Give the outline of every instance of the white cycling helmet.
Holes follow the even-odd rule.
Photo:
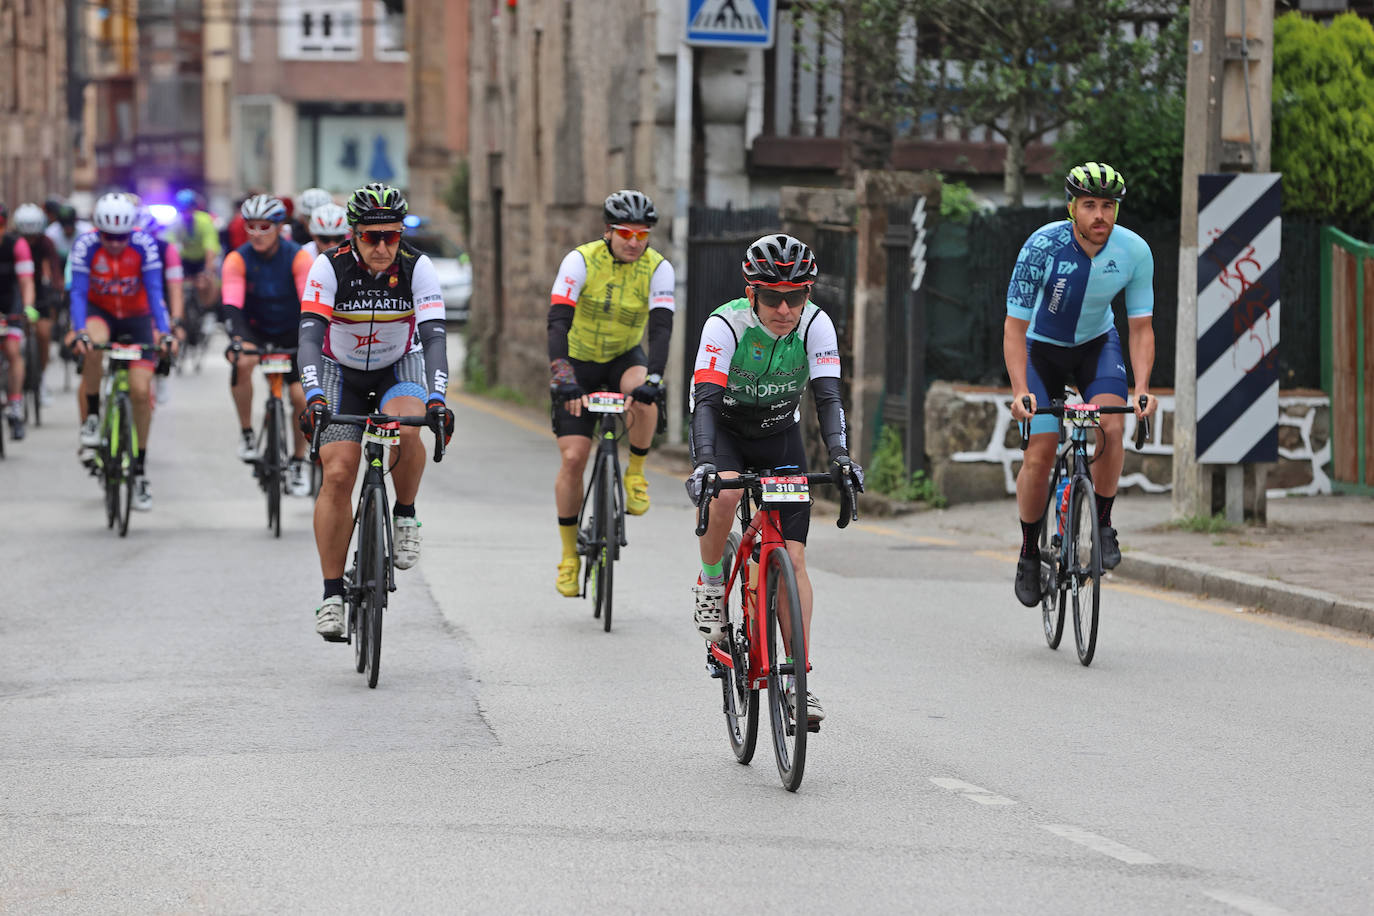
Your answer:
[[[311,211],[308,229],[312,236],[329,237],[348,236],[347,212],[344,207],[331,202],[320,206]]]
[[[96,202],[92,216],[92,222],[97,230],[113,234],[129,234],[139,228],[138,217],[138,206],[130,196],[121,192],[112,192],[101,196]]]
[[[296,208],[305,216],[311,216],[317,208],[334,203],[332,195],[326,189],[315,187],[301,192],[297,199]]]
[[[274,196],[262,194],[249,197],[241,204],[240,213],[245,221],[268,221],[281,224],[286,218],[286,208],[282,201]]]
[[[25,203],[15,210],[12,221],[14,230],[22,235],[29,236],[42,234],[47,223],[47,218],[42,208],[32,203]]]

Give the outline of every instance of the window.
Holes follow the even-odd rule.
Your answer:
[[[340,0],[285,0],[280,4],[279,49],[280,57],[285,60],[355,60],[359,58],[360,30],[359,1]]]
[[[403,12],[390,10],[386,4],[380,0],[373,0],[372,7],[374,54],[374,59],[381,61],[405,61],[407,57],[405,38],[405,20]]]

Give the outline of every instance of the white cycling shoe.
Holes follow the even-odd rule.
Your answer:
[[[144,512],[151,510],[153,502],[150,484],[147,477],[142,474],[135,475],[133,495],[131,502],[131,508],[137,511]]]
[[[81,445],[90,448],[98,448],[101,444],[101,433],[99,425],[99,418],[94,414],[89,414],[81,425],[79,439]]]
[[[694,598],[694,624],[698,634],[710,643],[718,643],[725,637],[727,630],[727,621],[724,603],[725,589],[723,585],[704,585],[699,577],[697,583],[693,588]]]
[[[321,606],[315,610],[315,631],[326,640],[335,641],[342,637],[343,629],[343,596],[333,596],[324,599]]]
[[[399,569],[409,569],[417,563],[419,558],[421,540],[419,530],[421,523],[414,517],[393,517],[393,535],[394,565]]]
[[[296,459],[291,462],[288,480],[288,492],[295,497],[309,497],[311,488],[309,467],[305,461],[300,459]]]

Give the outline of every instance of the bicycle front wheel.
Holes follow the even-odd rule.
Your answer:
[[[387,549],[388,539],[387,519],[382,491],[379,487],[369,491],[364,517],[363,534],[365,547],[360,558],[360,575],[364,582],[363,615],[362,626],[366,628],[366,674],[369,688],[375,688],[379,678],[383,614],[386,605],[391,558]]]
[[[1072,540],[1069,562],[1074,620],[1078,657],[1082,666],[1090,665],[1095,652],[1099,611],[1101,569],[1100,536],[1095,497],[1090,479],[1081,477],[1074,479],[1070,536]]]
[[[281,501],[283,481],[285,423],[281,401],[269,398],[264,418],[266,437],[265,447],[260,458],[267,504],[267,523],[276,538],[281,536]]]
[[[114,453],[114,472],[117,481],[116,494],[119,536],[123,537],[127,536],[134,485],[133,461],[134,435],[130,405],[125,401],[121,400],[118,413],[118,430],[117,449],[111,449]]]
[[[602,535],[599,556],[597,593],[601,606],[601,617],[604,631],[609,632],[611,628],[613,600],[613,570],[618,551],[620,534],[618,529],[617,492],[619,485],[614,456],[607,452],[601,459],[600,484],[598,502],[598,516],[604,520],[601,529]]]
[[[32,415],[34,427],[41,427],[41,403],[40,392],[42,380],[42,371],[40,367],[40,349],[36,330],[31,327],[25,335],[25,375],[24,380],[25,402],[25,412]]]
[[[723,695],[723,708],[728,736],[733,754],[740,764],[750,764],[756,748],[760,704],[759,691],[750,686],[748,620],[745,605],[745,583],[747,568],[742,570],[733,590],[726,597],[727,621],[727,646],[732,665],[720,678]],[[739,533],[732,531],[727,540],[723,562],[724,575],[728,583],[736,553],[741,539]]]
[[[806,653],[799,596],[794,568],[785,548],[770,551],[766,574],[767,596],[765,609],[768,668],[767,681],[773,742],[778,771],[784,788],[795,793],[801,782],[804,769],[807,738],[806,704],[807,690]],[[795,715],[787,698],[789,675],[796,700],[797,709]],[[780,614],[788,614],[790,638],[783,639]]]

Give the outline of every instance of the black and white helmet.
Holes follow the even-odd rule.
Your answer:
[[[309,217],[319,207],[334,203],[333,198],[329,191],[318,187],[312,187],[301,192],[296,202],[296,208],[302,216]]]
[[[652,200],[639,190],[625,189],[614,192],[606,198],[603,210],[605,222],[609,224],[618,223],[642,224],[652,226],[658,222],[658,215]]]
[[[742,265],[742,274],[749,284],[771,285],[780,284],[803,285],[811,283],[817,278],[818,271],[813,253],[809,247],[797,239],[786,234],[773,234],[762,237],[750,245]]]
[[[34,236],[42,234],[47,224],[46,216],[42,208],[32,203],[24,203],[16,209],[13,216],[13,227],[19,234],[27,236]]]
[[[271,195],[261,194],[249,197],[242,204],[240,208],[241,215],[245,221],[268,221],[281,224],[286,218],[286,209],[284,203],[279,199]]]
[[[122,192],[111,192],[103,195],[96,201],[92,216],[92,222],[97,230],[111,234],[122,235],[131,233],[139,228],[138,205],[130,195]]]

